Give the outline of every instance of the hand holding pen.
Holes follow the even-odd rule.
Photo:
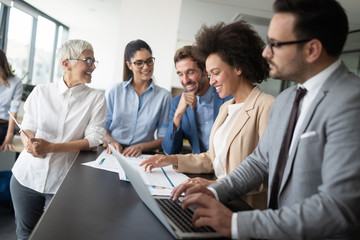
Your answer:
[[[25,135],[27,139],[26,140],[21,139],[23,140],[23,144],[28,153],[32,154],[35,157],[41,158],[45,158],[46,156],[46,154],[44,154],[44,149],[46,149],[46,146],[50,144],[50,143],[42,139],[40,139],[34,138],[28,135],[30,134],[26,132],[19,123],[16,119],[11,113],[9,110],[8,113],[20,130],[19,131],[20,135],[22,133]]]
[[[35,157],[40,158],[45,158],[47,153],[51,152],[52,144],[52,143],[40,138],[29,138],[27,144],[27,152],[31,154]]]
[[[31,138],[27,135],[27,134],[23,129],[21,125],[20,125],[16,119],[11,113],[9,110],[8,113],[12,119],[13,119],[15,123],[19,128],[19,133],[20,135],[22,131],[23,132],[25,136],[29,139]]]

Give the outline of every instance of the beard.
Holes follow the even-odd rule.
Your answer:
[[[281,67],[280,67],[272,61],[268,59],[268,65],[272,64],[272,68],[270,68],[270,75],[272,78],[287,81],[292,81],[300,83],[302,83],[307,79],[306,75],[307,77],[308,68],[305,62],[299,57],[295,57],[289,61]]]

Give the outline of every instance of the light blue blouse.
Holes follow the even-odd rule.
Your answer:
[[[139,143],[153,141],[155,138],[155,133],[157,130],[157,137],[164,137],[168,126],[169,116],[169,111],[171,99],[171,93],[165,89],[155,85],[152,79],[151,83],[147,90],[145,90],[139,98],[131,84],[132,80],[115,84],[113,87],[106,92],[107,110],[106,129],[113,138],[119,143],[123,145],[134,145]]]
[[[8,111],[16,113],[18,111],[21,101],[23,90],[21,79],[15,76],[16,77],[11,77],[8,79],[9,87],[7,87],[2,84],[0,86],[0,119],[7,120],[9,119],[9,116]]]

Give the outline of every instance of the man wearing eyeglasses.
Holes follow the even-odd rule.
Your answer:
[[[294,81],[298,84],[282,92],[276,99],[271,110],[266,130],[254,152],[236,169],[220,181],[206,188],[194,183],[182,184],[173,191],[172,198],[177,199],[180,193],[185,192],[183,208],[196,204],[202,206],[195,211],[193,220],[196,227],[207,225],[212,227],[226,236],[235,239],[359,239],[360,220],[360,126],[358,122],[360,114],[360,78],[349,71],[341,60],[340,56],[348,33],[348,22],[346,14],[340,4],[334,0],[276,0],[274,4],[275,13],[270,24],[268,34],[268,43],[263,52],[270,66],[270,75],[275,78]],[[240,197],[266,180],[269,184],[268,199],[269,210],[259,211],[246,211],[234,213],[221,204]]]
[[[210,86],[206,71],[204,62],[197,59],[193,56],[192,50],[192,46],[184,46],[175,52],[174,60],[175,66],[179,79],[185,90],[184,92],[177,96],[172,101],[169,116],[169,126],[162,142],[162,148],[167,155],[181,153],[183,146],[183,139],[187,139],[191,145],[192,153],[197,153],[206,152],[209,148],[209,138],[213,123],[217,116],[220,106],[226,101],[232,98],[231,95],[223,99],[220,98],[214,87]]]

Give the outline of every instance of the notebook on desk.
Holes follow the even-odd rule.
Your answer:
[[[118,152],[110,145],[109,145],[113,153],[125,172],[132,185],[140,198],[145,204],[174,237],[179,239],[192,238],[216,238],[221,236],[219,233],[215,232],[212,228],[208,227],[195,228],[192,224],[192,216],[193,212],[190,208],[185,211],[181,210],[181,201],[173,202],[168,196],[152,196],[147,185],[143,181],[138,172],[128,161],[123,155]]]

